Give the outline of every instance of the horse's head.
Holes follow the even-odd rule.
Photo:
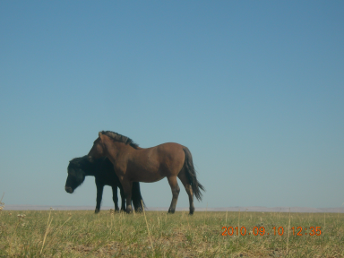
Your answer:
[[[73,193],[76,188],[83,183],[83,182],[85,178],[85,171],[82,169],[81,164],[83,158],[76,158],[72,160],[71,160],[69,164],[67,169],[68,175],[65,186],[65,191],[68,193]]]
[[[103,143],[103,139],[104,137],[102,133],[100,131],[99,133],[99,137],[95,140],[91,149],[88,154],[88,158],[90,162],[94,162],[93,161],[102,157],[105,157],[105,148]]]

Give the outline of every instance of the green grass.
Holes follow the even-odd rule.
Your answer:
[[[197,212],[192,216],[188,216],[188,212],[180,212],[170,215],[165,212],[149,212],[138,214],[111,213],[105,210],[96,215],[91,211],[4,211],[0,212],[0,257],[344,257],[344,214],[325,213],[289,213],[240,212]],[[297,236],[290,230],[288,235],[288,224],[292,227],[321,227],[321,236],[311,236],[307,235]],[[224,226],[238,227],[246,227],[246,235],[222,236]],[[254,236],[252,231],[255,226],[265,228],[265,235]],[[283,227],[285,232],[282,236],[273,234],[273,227]],[[25,214],[25,217],[18,217],[17,214]]]

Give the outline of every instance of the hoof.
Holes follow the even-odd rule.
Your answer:
[[[169,209],[168,212],[170,214],[174,214],[175,212],[175,210],[173,209]]]
[[[97,214],[101,211],[98,209],[97,209],[95,210],[95,214]]]
[[[140,213],[144,212],[143,211],[143,209],[141,208],[137,208],[135,211],[135,212]]]
[[[133,213],[132,209],[127,209],[125,212],[128,214]]]

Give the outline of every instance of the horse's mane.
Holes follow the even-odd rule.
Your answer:
[[[74,158],[68,162],[71,164],[68,166],[74,166],[72,167],[77,166],[78,166],[83,162],[86,157],[87,159],[87,156],[82,156],[84,157],[78,157]]]
[[[85,156],[73,158],[73,159],[69,161],[69,166],[67,167],[76,167],[80,168],[82,166],[89,165],[90,163],[88,159],[88,155],[85,155]]]
[[[106,135],[111,139],[115,141],[123,142],[123,143],[127,144],[136,149],[139,147],[138,144],[134,143],[133,140],[128,137],[121,135],[121,134],[110,131],[101,131],[102,134]]]

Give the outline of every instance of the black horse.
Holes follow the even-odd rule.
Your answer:
[[[87,155],[82,157],[72,159],[69,164],[67,169],[68,175],[65,186],[66,193],[73,193],[76,188],[84,182],[86,176],[94,176],[97,189],[97,202],[95,212],[96,213],[100,212],[100,208],[104,186],[108,185],[112,187],[113,195],[113,199],[115,206],[115,210],[119,212],[117,192],[117,187],[119,187],[122,201],[121,204],[121,210],[125,211],[125,195],[121,184],[114,170],[113,164],[106,158],[101,158],[92,162],[90,162]],[[143,207],[142,206],[143,200],[141,195],[139,182],[133,182],[132,194],[133,198],[133,204],[137,212],[142,211]]]

